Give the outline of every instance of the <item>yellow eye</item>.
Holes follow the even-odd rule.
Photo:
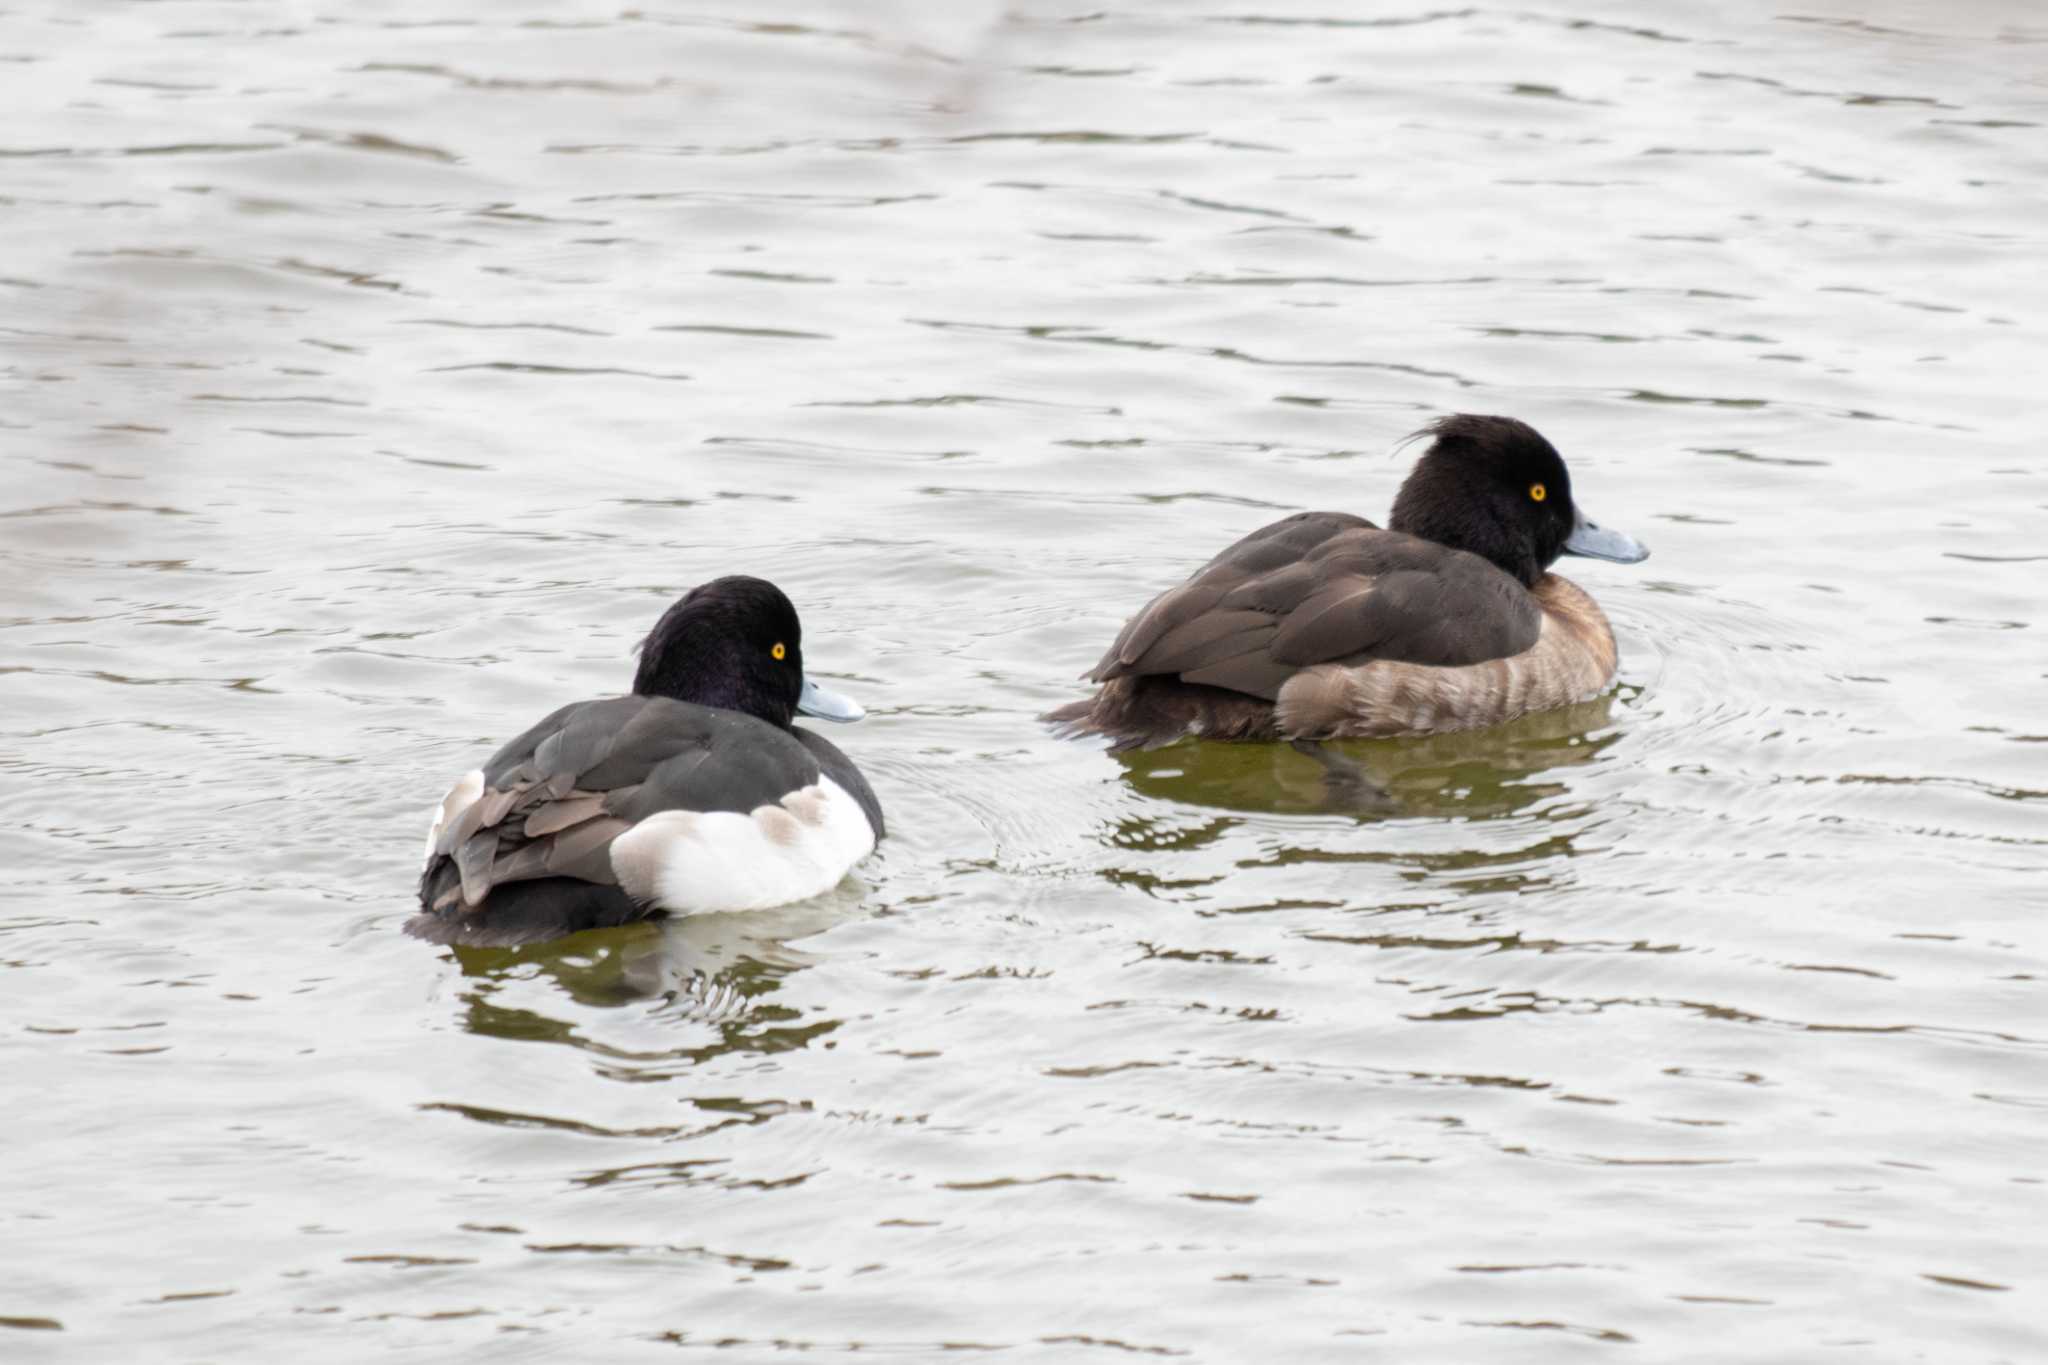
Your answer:
[[[785,659],[787,651],[785,646],[782,642],[778,642],[772,646],[771,655],[776,661],[781,661]]]
[[[1529,490],[1529,495],[1532,500],[1540,503],[1547,498],[1547,489],[1543,483],[1538,482],[1532,485]]]

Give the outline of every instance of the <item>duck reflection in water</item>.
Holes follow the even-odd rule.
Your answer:
[[[1531,779],[1590,761],[1620,736],[1611,727],[1612,695],[1536,714],[1490,729],[1401,739],[1330,742],[1307,753],[1285,745],[1182,743],[1163,749],[1116,752],[1129,785],[1146,795],[1183,804],[1244,813],[1293,814],[1407,815],[1488,819],[1511,815],[1567,789],[1561,782]]]
[[[792,1030],[797,1014],[772,999],[789,978],[820,960],[794,944],[866,912],[864,888],[846,886],[806,902],[764,910],[704,914],[639,922],[561,940],[510,948],[455,945],[450,948],[466,979],[464,1028],[487,1036],[584,1044],[577,1021],[538,1011],[529,996],[515,1007],[498,999],[507,987],[541,976],[578,1005],[607,1008],[661,1000],[660,1014],[719,1026],[724,1042],[710,1051],[779,1051],[793,1031],[807,1037],[836,1028],[836,1021],[810,1021]]]

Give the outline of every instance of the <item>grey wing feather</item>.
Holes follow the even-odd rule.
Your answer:
[[[616,878],[611,869],[608,852],[611,841],[631,827],[629,822],[612,818],[597,818],[567,829],[548,841],[550,846],[544,861],[547,875],[573,877],[580,880],[615,885]]]
[[[498,841],[493,831],[485,830],[469,838],[456,850],[454,859],[465,903],[472,905],[480,903],[492,884],[491,865],[495,858]]]
[[[515,790],[488,790],[478,803],[478,825],[491,826],[498,824],[519,798],[519,792]]]

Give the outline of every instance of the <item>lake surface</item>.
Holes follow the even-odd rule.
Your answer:
[[[9,118],[0,138],[0,851],[0,1057],[10,1097],[0,1189],[0,1358],[345,1362],[987,1357],[1009,1361],[2048,1360],[2048,346],[2048,19],[1985,0],[1484,7],[984,4],[44,4],[0,15]],[[1122,760],[1039,729],[1130,612],[1239,534],[1301,507],[1384,515],[1424,422],[1451,410],[1518,414],[1557,441],[1587,510],[1653,545],[1643,566],[1566,565],[1614,619],[1624,659],[1611,697],[1483,734],[1352,747],[1400,805],[1375,819],[1329,807],[1311,761],[1288,750],[1189,745]],[[636,640],[688,585],[738,570],[774,578],[804,612],[812,670],[872,709],[841,741],[880,791],[892,836],[835,894],[773,912],[634,926],[523,952],[448,952],[403,937],[428,810],[452,778],[562,701],[625,690]]]

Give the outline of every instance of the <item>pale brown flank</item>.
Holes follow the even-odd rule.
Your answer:
[[[796,817],[780,805],[763,805],[752,812],[752,818],[772,843],[785,846],[793,846],[802,838],[803,831]]]
[[[804,824],[814,827],[823,827],[829,811],[828,799],[821,785],[815,784],[790,793],[782,799],[781,805]]]
[[[1276,704],[1278,729],[1289,738],[1385,737],[1480,728],[1596,696],[1612,678],[1618,661],[1615,643],[1605,616],[1590,596],[1565,578],[1547,573],[1530,591],[1543,614],[1538,641],[1523,653],[1467,666],[1440,667],[1381,660],[1317,665],[1298,672],[1281,685]]]

